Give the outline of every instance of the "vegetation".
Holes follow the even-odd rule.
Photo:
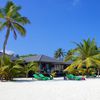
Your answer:
[[[63,59],[65,55],[65,53],[63,49],[61,48],[60,48],[56,50],[54,54],[54,57],[57,59]]]
[[[4,8],[0,8],[0,20],[1,18],[0,23],[0,30],[2,30],[6,28],[7,29],[5,38],[3,46],[3,54],[5,54],[5,50],[9,36],[12,31],[14,35],[14,38],[17,39],[17,32],[20,33],[21,36],[25,36],[26,35],[26,31],[24,27],[25,24],[30,23],[30,22],[27,17],[22,16],[19,11],[21,10],[21,7],[16,5],[11,1],[8,1]]]
[[[94,40],[87,39],[89,40],[83,40],[83,42],[78,44],[79,43],[75,43],[77,47],[75,47],[77,48],[73,50],[72,55],[67,56],[65,57],[65,61],[71,60],[74,56],[75,58],[75,59],[72,64],[65,69],[64,71],[71,71],[77,68],[77,70],[78,70],[84,66],[86,66],[86,72],[88,72],[89,68],[94,67],[96,67],[98,70],[99,72],[100,64],[100,51],[96,44],[95,40],[93,39]]]
[[[22,60],[22,58],[27,57],[34,56],[33,54],[18,56],[20,55],[16,55],[16,56],[18,59],[14,61],[11,60],[10,55],[9,57],[5,54],[5,50],[6,48],[7,42],[9,38],[10,33],[13,33],[15,41],[17,38],[17,32],[20,33],[21,36],[25,36],[26,34],[26,30],[24,27],[24,25],[31,23],[30,22],[28,18],[21,15],[19,11],[21,10],[21,7],[16,5],[16,4],[11,1],[8,1],[4,8],[0,8],[0,30],[7,29],[5,39],[3,45],[3,56],[0,57],[0,79],[3,80],[13,80],[14,77],[18,77],[22,76],[24,77],[28,77],[29,72],[31,71],[35,73],[39,70],[39,64],[34,62],[26,63]],[[93,40],[87,39],[89,40],[83,40],[83,41],[79,43],[75,43],[77,48],[69,50],[66,55],[65,54],[64,50],[61,48],[59,48],[55,51],[54,56],[56,59],[60,59],[60,60],[64,58],[65,57],[65,61],[73,60],[72,61],[74,62],[63,71],[68,71],[66,72],[71,73],[77,75],[84,75],[88,74],[92,75],[96,73],[98,70],[98,74],[99,76],[100,64],[100,49],[98,48],[94,39]],[[55,76],[55,73],[50,73],[54,76]]]
[[[13,80],[13,78],[22,77],[28,77],[28,72],[31,71],[37,72],[38,70],[38,64],[33,62],[26,64],[25,64],[23,60],[19,59],[14,61],[10,61],[12,60],[7,56],[5,56],[3,60],[1,56],[0,61],[0,79],[3,80]]]
[[[4,61],[1,56],[0,61],[0,76],[1,80],[11,80],[14,78],[12,77],[17,77],[21,72],[20,68],[21,70],[21,66],[16,62],[12,62],[8,56],[5,56]]]
[[[28,76],[28,73],[31,71],[35,72],[34,73],[38,72],[39,69],[38,64],[39,63],[31,62],[25,65],[24,66],[22,70],[23,75],[25,75],[27,79]]]
[[[20,58],[31,57],[31,56],[35,56],[37,54],[28,54],[26,55],[21,55]]]
[[[76,58],[76,54],[75,56],[74,53],[76,50],[77,49],[72,49],[68,51],[65,57],[65,59],[66,61],[71,60],[73,61],[76,60],[77,56]]]

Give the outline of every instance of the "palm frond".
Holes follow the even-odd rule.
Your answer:
[[[87,40],[83,40],[83,43],[79,42],[81,43],[77,44],[79,43],[75,43],[77,47],[77,53],[74,53],[66,57],[67,60],[68,58],[68,60],[72,58],[72,57],[76,55],[77,56],[75,61],[73,61],[73,63],[69,66],[67,66],[69,67],[64,70],[66,71],[72,69],[75,67],[77,67],[79,69],[83,67],[83,66],[87,66],[85,67],[89,68],[93,66],[100,67],[100,51],[96,44],[95,39],[91,40],[89,39]]]
[[[0,18],[4,18],[4,15],[2,10],[3,10],[1,7],[0,12]]]
[[[14,16],[19,15],[20,17],[20,14],[18,12],[19,7],[15,6],[11,6],[8,12],[7,13],[7,17],[13,18]]]
[[[84,61],[85,64],[87,68],[94,65],[93,64],[91,57],[88,58],[87,57]]]
[[[28,18],[26,17],[20,17],[16,16],[16,18],[14,18],[15,21],[23,25],[28,24],[30,24],[30,22]]]
[[[65,69],[63,70],[66,71],[71,68],[78,67],[79,67],[80,62],[82,65],[82,60],[80,59],[78,59],[75,61],[69,66]]]
[[[25,28],[21,25],[15,22],[13,22],[13,25],[15,29],[19,32],[21,36],[25,36],[26,35],[26,31]]]
[[[4,29],[6,26],[6,22],[2,23],[1,21],[0,24],[0,31]]]
[[[10,11],[11,7],[14,8],[16,8],[16,11],[18,11],[22,8],[20,6],[16,6],[14,2],[12,1],[8,1],[5,7],[5,13],[8,13]]]
[[[13,25],[14,24],[11,24],[11,28],[13,32],[14,37],[15,41],[17,38],[17,34],[15,29]]]
[[[91,60],[94,62],[97,66],[98,65],[99,68],[100,66],[100,60],[94,59]]]

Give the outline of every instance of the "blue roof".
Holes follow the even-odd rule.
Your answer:
[[[25,60],[27,62],[42,62],[55,63],[60,63],[64,64],[64,62],[51,57],[43,55],[33,55],[35,56],[26,57],[22,59]]]
[[[73,61],[63,62],[62,60],[58,60],[52,57],[51,57],[44,55],[32,55],[34,56],[25,57],[22,59],[26,62],[45,62],[50,63],[63,64],[69,65],[72,64]]]

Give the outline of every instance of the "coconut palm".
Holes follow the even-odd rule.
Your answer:
[[[65,55],[65,53],[63,49],[61,48],[60,48],[56,50],[54,54],[54,57],[57,59],[63,59],[63,58]]]
[[[11,80],[15,77],[16,77],[20,76],[18,75],[21,74],[22,66],[21,67],[19,63],[16,62],[18,61],[12,62],[8,56],[5,56],[3,60],[1,56],[0,61],[0,79],[3,80],[3,79],[6,80]]]
[[[25,24],[30,23],[30,22],[27,17],[22,16],[19,11],[20,11],[21,7],[16,5],[11,1],[8,1],[4,8],[0,8],[0,30],[2,30],[6,28],[7,29],[5,38],[3,46],[3,54],[5,54],[5,50],[9,36],[11,32],[14,34],[14,38],[17,39],[17,32],[20,33],[21,36],[25,36],[26,35],[26,31],[24,27]]]
[[[72,61],[76,59],[76,55],[75,57],[74,52],[78,49],[70,49],[72,50],[68,50],[67,54],[66,54],[64,59],[67,61],[69,60],[73,60]]]
[[[24,66],[22,70],[22,73],[25,74],[25,75],[27,79],[29,71],[31,71],[38,72],[39,68],[38,70],[39,66],[38,68],[38,63],[34,62],[31,62],[25,65]]]
[[[94,39],[93,40],[87,39],[89,40],[83,40],[83,42],[78,44],[79,43],[75,43],[77,47],[75,48],[77,48],[73,53],[73,55],[69,58],[71,59],[66,59],[69,57],[66,57],[65,61],[72,59],[71,57],[75,56],[76,57],[75,61],[72,61],[74,62],[63,71],[71,70],[75,67],[77,67],[79,69],[83,67],[84,66],[86,66],[87,70],[87,73],[89,68],[89,67],[93,66],[97,66],[95,67],[99,69],[100,67],[100,51],[97,46]]]

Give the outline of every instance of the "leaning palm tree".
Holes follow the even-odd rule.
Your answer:
[[[23,17],[20,13],[19,10],[20,12],[21,7],[16,5],[11,1],[8,1],[4,8],[0,8],[0,30],[2,30],[6,28],[7,29],[5,38],[3,46],[3,54],[5,54],[5,50],[9,36],[11,32],[14,34],[14,38],[17,39],[17,32],[20,33],[21,36],[25,36],[26,35],[26,31],[24,27],[25,24],[30,23],[30,22],[27,17]]]
[[[56,59],[60,59],[64,57],[65,55],[65,53],[63,49],[61,48],[60,48],[56,50],[54,54],[54,56]]]
[[[83,67],[84,66],[86,66],[87,70],[92,66],[96,67],[98,70],[100,67],[100,51],[97,46],[94,39],[93,40],[87,39],[89,40],[83,40],[83,43],[77,44],[79,43],[74,43],[77,45],[77,49],[75,49],[73,53],[70,57],[66,56],[65,59],[65,61],[69,61],[68,60],[72,59],[73,56],[77,57],[76,58],[71,65],[67,67],[64,71],[72,70],[73,69],[77,67],[79,69]],[[68,59],[69,57],[70,59]]]

